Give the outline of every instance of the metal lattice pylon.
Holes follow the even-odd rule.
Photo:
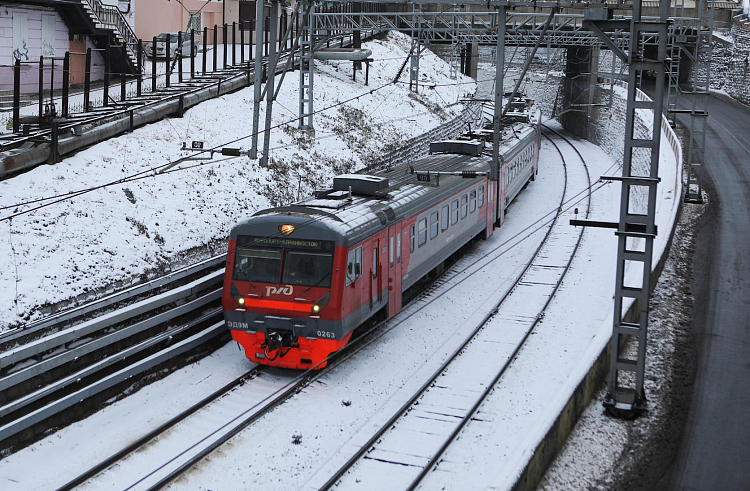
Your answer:
[[[457,79],[457,72],[458,74],[460,55],[459,50],[461,45],[459,42],[458,23],[454,17],[453,22],[453,33],[451,39],[450,64],[450,78],[454,80]],[[454,12],[460,12],[460,6],[454,6]]]
[[[679,26],[675,25],[669,38],[669,59],[667,68],[668,86],[668,113],[672,118],[673,127],[676,123],[677,105],[677,100],[681,93],[679,83],[681,55],[682,49],[681,45],[684,41],[684,31]],[[672,14],[674,18],[684,18],[684,0],[673,0],[673,10]]]
[[[301,8],[301,14],[304,20],[300,38],[300,67],[299,98],[299,129],[307,131],[314,131],[313,121],[314,103],[313,98],[314,90],[314,54],[315,10],[315,6],[313,1],[306,1]]]
[[[603,405],[611,410],[632,414],[645,410],[646,396],[644,390],[644,380],[653,252],[653,246],[657,231],[655,222],[659,156],[667,43],[669,2],[661,2],[659,20],[655,22],[641,20],[641,0],[634,0],[628,58],[629,66],[625,137],[622,177],[614,178],[622,182],[620,217],[616,234],[618,239],[613,330],[608,391]],[[655,95],[653,101],[641,96],[636,87],[641,74],[648,71],[656,75]],[[653,115],[651,130],[637,127],[637,111],[651,110]],[[633,298],[640,306],[627,321],[622,319],[625,298]],[[656,59],[648,59],[641,55],[646,39],[656,40]],[[635,341],[635,357],[627,356],[622,349],[627,335]],[[643,167],[643,160],[648,160],[648,169]],[[646,154],[648,158],[641,160]]]
[[[413,12],[416,17],[416,22],[412,28],[410,58],[410,76],[409,87],[410,91],[418,92],[419,88],[419,64],[422,48],[422,44],[421,37],[423,33],[421,26],[421,5],[417,4],[413,4]]]
[[[698,171],[699,167],[704,163],[710,89],[710,63],[712,55],[712,37],[714,13],[714,0],[698,0],[696,4],[697,10],[697,20],[694,57],[692,76],[693,80],[692,101],[690,116],[690,136],[688,148],[688,162],[687,185],[684,200],[691,203],[702,203],[702,187]]]

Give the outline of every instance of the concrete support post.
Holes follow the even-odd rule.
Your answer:
[[[563,99],[562,106],[563,110],[559,118],[562,125],[565,130],[579,137],[585,139],[588,135],[588,113],[587,109],[588,95],[593,89],[590,76],[593,69],[594,58],[593,53],[595,49],[591,46],[571,46],[566,48],[567,56],[565,75],[563,86]]]
[[[270,142],[270,130],[272,122],[272,110],[274,87],[277,50],[278,42],[278,33],[277,26],[279,15],[279,1],[272,1],[270,6],[269,33],[270,38],[268,62],[269,67],[265,91],[266,93],[266,107],[263,146],[263,151],[260,163],[260,167],[267,167],[268,165]]]
[[[258,145],[258,137],[261,95],[262,72],[263,68],[262,57],[260,53],[256,53],[255,59],[254,82],[253,118],[251,144],[250,159],[257,159]],[[264,24],[264,1],[260,0],[256,2],[256,40],[255,45],[257,51],[263,44]]]
[[[503,81],[505,57],[506,13],[506,8],[502,6],[498,8],[497,25],[497,30],[496,61],[496,75],[494,97],[493,140],[493,154],[491,173],[491,180],[494,181],[496,206],[495,215],[495,226],[500,226],[502,222],[502,217],[503,203],[501,203],[501,165],[500,146],[502,134],[502,114],[504,85]]]

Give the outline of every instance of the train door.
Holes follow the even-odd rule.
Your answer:
[[[388,314],[390,318],[401,310],[402,306],[402,286],[401,282],[402,276],[402,254],[401,250],[402,244],[402,231],[403,221],[400,221],[389,227],[388,240],[388,256],[387,260],[388,272]]]

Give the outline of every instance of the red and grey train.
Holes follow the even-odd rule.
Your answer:
[[[333,189],[316,192],[314,196],[290,205],[260,211],[232,228],[229,242],[222,302],[227,326],[250,360],[262,364],[301,369],[324,367],[328,357],[346,345],[355,329],[374,315],[393,316],[401,310],[403,293],[475,237],[491,237],[500,199],[500,222],[511,201],[537,173],[540,136],[537,116],[524,123],[514,123],[501,147],[502,163],[500,179],[492,182],[484,175],[471,179],[441,174],[439,183],[418,181],[418,173],[409,173],[408,169],[433,172],[490,171],[491,142],[487,145],[481,140],[444,142],[432,149],[444,150],[376,175],[351,174],[335,177]],[[467,148],[486,148],[477,155],[450,152]]]

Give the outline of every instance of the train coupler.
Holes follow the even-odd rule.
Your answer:
[[[275,351],[284,348],[298,347],[298,337],[294,336],[292,332],[288,331],[274,331],[266,334],[265,342],[261,346],[266,353]],[[283,352],[282,357],[287,353]]]

